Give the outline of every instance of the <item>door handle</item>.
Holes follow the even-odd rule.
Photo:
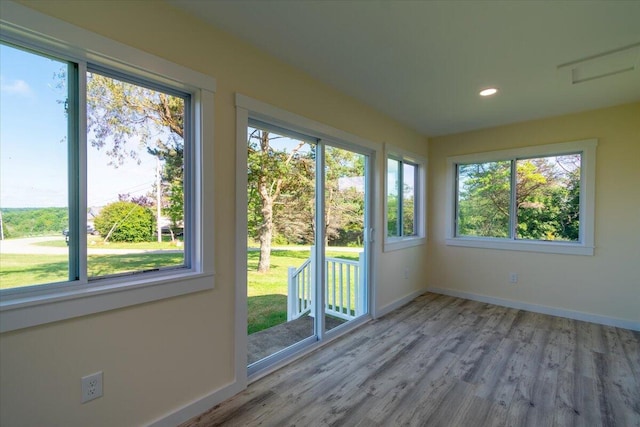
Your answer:
[[[370,243],[374,242],[375,232],[374,228],[369,228],[368,231],[368,242]]]

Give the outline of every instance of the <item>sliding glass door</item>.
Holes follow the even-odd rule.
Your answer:
[[[368,313],[367,235],[368,221],[369,156],[291,130],[255,120],[250,120],[247,135],[247,208],[248,222],[247,235],[248,357],[249,373],[259,370],[323,338],[326,332]]]

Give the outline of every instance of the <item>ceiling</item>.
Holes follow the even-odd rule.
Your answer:
[[[168,0],[172,5],[242,39],[427,135],[436,136],[632,102],[640,100],[640,1],[336,1],[232,1]],[[479,90],[491,86],[499,88],[498,94],[487,98],[478,97]]]

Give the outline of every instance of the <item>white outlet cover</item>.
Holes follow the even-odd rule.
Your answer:
[[[101,371],[82,377],[81,380],[81,404],[95,399],[103,395],[103,372]]]

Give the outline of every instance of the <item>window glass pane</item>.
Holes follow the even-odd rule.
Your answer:
[[[458,165],[457,170],[457,236],[498,237],[505,238],[509,237],[510,177],[510,161],[491,162]]]
[[[402,218],[402,224],[403,236],[413,236],[417,235],[416,225],[414,220],[415,216],[414,208],[415,204],[415,185],[418,169],[417,165],[403,163],[403,183]]]
[[[517,238],[522,239],[572,241],[579,241],[580,185],[581,154],[554,156],[529,159],[517,160],[517,183],[516,190],[517,222]]]
[[[0,220],[2,227],[0,250],[0,289],[64,281],[69,279],[69,251],[65,238],[69,231],[68,134],[68,120],[66,112],[68,63],[5,45],[0,43],[0,73],[1,79],[0,114]]]
[[[186,99],[93,72],[87,74],[87,139],[89,145],[87,151],[87,227],[88,277],[92,277],[185,266],[184,244],[185,235],[184,180],[185,175],[184,128]]]
[[[401,182],[400,175],[400,161],[389,158],[387,160],[387,235],[390,237],[396,237],[400,236],[400,211],[399,190]]]

